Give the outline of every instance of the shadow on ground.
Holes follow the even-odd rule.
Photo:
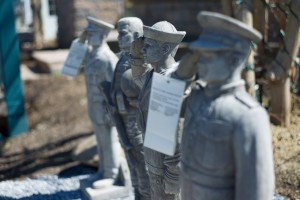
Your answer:
[[[71,158],[71,153],[73,149],[69,144],[80,140],[90,135],[92,133],[79,133],[62,139],[56,142],[51,142],[37,148],[30,149],[30,147],[24,149],[24,151],[16,153],[0,156],[0,181],[8,179],[19,178],[21,174],[23,176],[32,174],[40,170],[47,168],[68,164],[68,166],[76,164]],[[67,172],[64,173],[67,174]]]
[[[88,200],[80,191],[76,190],[72,191],[66,191],[58,192],[54,194],[41,194],[33,195],[28,197],[18,198],[20,200],[66,200],[66,198],[69,199],[75,199]],[[14,200],[17,198],[5,197],[0,197],[1,200]]]

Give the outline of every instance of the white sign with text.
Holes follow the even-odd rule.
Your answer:
[[[61,72],[62,75],[73,77],[77,76],[83,63],[88,50],[88,49],[87,45],[80,42],[79,41],[78,39],[75,39],[72,43],[70,48],[68,56],[65,62]]]
[[[144,146],[168,155],[174,155],[176,146],[177,138],[177,129],[185,87],[185,82],[166,76],[156,73],[154,73],[152,82],[148,113],[147,123],[145,137]]]

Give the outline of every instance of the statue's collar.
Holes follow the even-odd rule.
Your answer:
[[[233,92],[234,91],[238,88],[244,87],[245,83],[245,81],[243,80],[239,80],[232,82],[222,85],[219,87],[212,88],[204,87],[204,92],[207,97],[209,97],[213,98],[224,94]]]
[[[176,63],[173,63],[169,65],[168,64],[166,68],[161,68],[159,74],[165,75],[169,75],[170,73],[175,72],[175,71],[178,67],[179,63],[175,62]]]
[[[91,46],[91,49],[92,53],[96,53],[100,50],[109,48],[108,44],[106,43],[102,43],[102,44],[95,46]]]
[[[122,55],[127,58],[130,58],[130,53],[125,51],[122,51]]]
[[[159,74],[166,75],[169,68],[162,68],[159,73]]]

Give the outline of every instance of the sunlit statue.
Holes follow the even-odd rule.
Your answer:
[[[116,113],[120,117],[114,119],[119,126],[118,132],[121,143],[123,147],[130,171],[132,184],[136,200],[143,200],[150,199],[150,187],[148,175],[145,164],[143,146],[143,138],[142,133],[137,126],[137,115],[136,117],[137,110],[136,103],[139,93],[139,89],[133,81],[131,73],[131,67],[129,61],[129,54],[131,43],[139,37],[143,36],[143,23],[138,17],[126,17],[119,20],[117,24],[119,46],[121,50],[120,58],[116,66],[111,89],[112,101],[115,107]]]
[[[85,29],[80,38],[81,43],[87,41],[89,47],[89,51],[84,60],[83,67],[86,84],[88,104],[88,113],[93,125],[93,130],[96,136],[99,159],[99,168],[97,174],[91,177],[91,180],[96,180],[93,183],[93,187],[99,189],[114,184],[116,177],[117,179],[119,168],[119,143],[116,129],[112,125],[111,120],[105,108],[105,102],[103,97],[98,88],[98,84],[103,81],[111,81],[113,76],[114,69],[118,60],[117,56],[112,52],[106,42],[107,34],[115,27],[112,25],[88,16],[88,25]]]
[[[167,75],[177,67],[174,57],[177,51],[179,44],[185,35],[185,32],[179,31],[170,23],[166,21],[156,22],[152,27],[144,26],[144,39],[140,38],[132,43],[131,54],[132,74],[135,82],[141,90],[138,99],[139,117],[139,129],[145,134],[149,102],[152,78],[153,73],[156,72],[165,75]],[[180,171],[180,144],[178,143],[176,149],[174,156],[169,156],[146,147],[144,147],[145,155],[145,159],[149,174],[151,189],[151,199],[156,200],[158,199],[163,200],[180,199],[179,173]],[[179,124],[178,133],[178,141],[181,136],[181,129]]]
[[[188,80],[197,72],[198,82],[188,98],[185,116],[185,121],[182,142],[182,156],[181,177],[182,199],[195,200],[263,200],[272,199],[274,186],[274,176],[271,135],[268,113],[245,91],[244,81],[240,77],[251,48],[251,42],[259,43],[262,38],[261,34],[252,28],[241,22],[221,14],[209,12],[200,12],[197,17],[202,28],[202,32],[198,40],[190,44],[189,49],[193,51],[182,60],[175,74],[177,78]]]

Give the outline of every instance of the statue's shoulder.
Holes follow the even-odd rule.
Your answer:
[[[103,44],[103,46],[98,49],[97,54],[97,58],[100,60],[109,60],[113,59],[117,60],[119,59],[117,55],[111,50],[107,44]]]
[[[260,107],[260,104],[251,96],[245,91],[238,91],[234,93],[234,96],[237,101],[244,106],[245,106],[249,109],[251,109],[255,108]]]
[[[188,101],[187,107],[190,107],[193,111],[196,107],[196,105],[198,106],[201,101],[202,101],[205,94],[204,93],[204,88],[203,84],[199,81],[198,80],[193,82],[192,82],[186,90],[185,93],[187,97],[187,103]]]
[[[178,68],[179,63],[178,62],[174,62],[176,63],[171,64],[167,70],[165,75],[170,77]]]
[[[205,83],[200,80],[197,80],[193,81],[190,85],[191,89],[197,91],[201,91],[202,92],[205,86]]]
[[[124,56],[122,55],[125,54],[121,51],[120,51],[115,54],[118,58],[119,59]]]

